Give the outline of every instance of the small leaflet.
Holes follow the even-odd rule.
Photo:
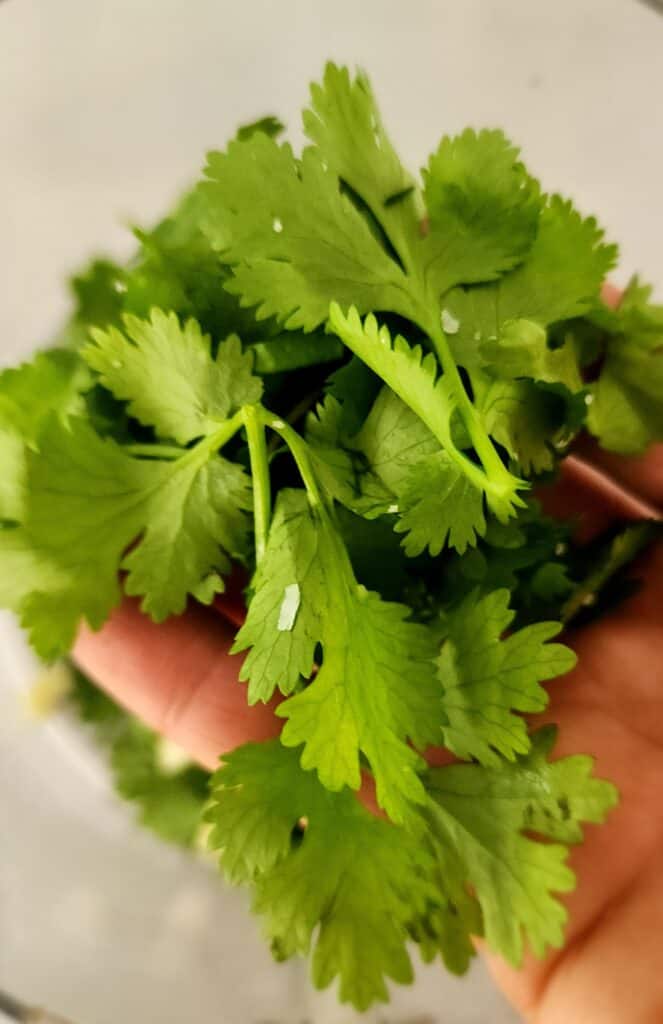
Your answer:
[[[301,598],[300,587],[296,582],[285,587],[284,592],[284,596],[281,604],[277,626],[278,631],[289,631],[293,628],[299,608]]]

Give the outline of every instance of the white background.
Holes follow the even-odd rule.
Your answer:
[[[50,337],[67,308],[63,278],[92,253],[127,254],[132,249],[127,223],[150,223],[200,168],[206,148],[221,146],[237,124],[268,112],[279,113],[299,141],[298,112],[326,57],[362,65],[370,72],[390,130],[412,168],[421,164],[442,133],[473,126],[503,126],[522,147],[528,164],[547,186],[573,196],[584,211],[595,213],[622,250],[618,282],[640,270],[663,296],[662,225],[663,109],[663,19],[634,0],[341,0],[335,2],[184,0],[5,0],[0,3],[0,363],[10,363]],[[82,1024],[176,1024],[322,1021],[350,1022],[352,1015],[335,1010],[333,999],[310,1000],[301,970],[271,968],[239,894],[228,894],[203,865],[195,865],[133,829],[126,810],[115,803],[91,752],[66,722],[39,731],[23,720],[13,684],[28,675],[12,629],[3,623],[0,689],[0,984],[49,1003]],[[514,1019],[478,971],[470,982],[454,983],[434,967],[378,1021],[500,1024]]]

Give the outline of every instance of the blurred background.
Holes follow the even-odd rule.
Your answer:
[[[237,124],[273,112],[286,121],[295,144],[301,140],[298,112],[327,57],[369,70],[390,132],[411,168],[420,166],[441,135],[467,126],[502,126],[524,150],[526,162],[547,188],[572,195],[583,212],[595,214],[622,251],[617,283],[640,271],[662,298],[663,18],[639,0],[559,0],[546,4],[522,0],[281,0],[277,2],[202,0],[120,0],[104,4],[80,0],[0,0],[0,364],[9,364],[47,341],[68,309],[64,278],[92,254],[129,255],[133,246],[128,224],[151,224],[199,171],[206,149],[222,146]],[[78,728],[62,716],[37,727],[25,714],[21,693],[34,670],[11,621],[0,620],[0,985],[69,1015],[78,1024],[174,1024],[218,1021],[227,1024],[348,1024],[355,1017],[336,1006],[333,993],[313,997],[299,965],[273,967],[240,893],[227,891],[209,868],[141,833],[112,794],[102,762]],[[363,1019],[389,1024],[504,1024],[515,1021],[479,966],[467,981],[452,981],[437,967],[426,968],[414,989],[396,991],[393,1005]]]

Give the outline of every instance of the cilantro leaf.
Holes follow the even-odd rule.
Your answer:
[[[273,741],[261,745],[248,744],[227,756],[212,781],[214,803],[206,817],[214,826],[210,839],[211,846],[221,850],[221,863],[231,881],[251,880],[254,909],[265,917],[267,933],[279,958],[312,951],[312,972],[314,984],[321,989],[340,977],[340,999],[363,1010],[376,1000],[387,1001],[386,977],[407,984],[413,977],[406,945],[408,923],[431,890],[425,876],[429,857],[414,840],[387,822],[374,817],[348,792],[328,793],[311,773],[301,772],[296,754]]]
[[[303,115],[304,129],[325,162],[338,176],[344,187],[369,211],[372,218],[370,222],[379,237],[385,237],[396,254],[401,254],[419,238],[423,207],[415,181],[403,166],[386,132],[367,76],[360,72],[352,79],[347,68],[327,63],[322,84],[311,85],[311,109],[305,110]]]
[[[312,681],[278,707],[277,714],[287,719],[282,735],[283,744],[303,747],[300,760],[304,769],[316,769],[322,784],[336,792],[346,785],[356,790],[360,784],[360,751],[366,756],[376,779],[378,801],[394,821],[404,821],[412,803],[422,802],[425,793],[416,773],[425,765],[406,741],[408,737],[421,747],[439,735],[440,693],[432,671],[434,640],[425,627],[408,621],[405,606],[383,601],[357,583],[340,537],[322,513],[309,508],[303,491],[281,491],[265,555],[259,566],[246,622],[238,634],[233,651],[250,650],[239,677],[249,681],[249,701],[269,699],[276,687],[290,695],[302,677]],[[322,663],[313,675],[316,645],[320,644]],[[383,659],[384,644],[389,643],[390,660]]]
[[[539,473],[552,468],[558,455],[557,446],[564,448],[574,429],[579,427],[586,412],[584,396],[577,402],[570,397],[566,388],[545,387],[528,380],[518,379],[477,382],[479,395],[477,400],[486,426],[492,437],[505,448],[526,474]]]
[[[432,556],[438,555],[447,543],[461,553],[474,544],[486,528],[481,493],[462,473],[446,452],[440,451],[413,464],[404,482],[398,506],[400,517],[396,527],[397,532],[405,534],[404,547],[408,555],[415,556],[428,549]]]
[[[425,251],[426,275],[429,285],[442,295],[455,285],[492,280],[522,261],[534,241],[539,215],[538,189],[518,159],[518,152],[500,131],[484,131],[477,133],[469,129],[456,137],[443,139],[424,172],[425,194],[430,230],[428,237],[421,243]]]
[[[521,320],[531,321],[542,327],[585,314],[598,302],[601,285],[616,259],[616,247],[602,243],[603,234],[592,217],[583,219],[569,202],[558,196],[551,196],[541,210],[536,238],[524,262],[495,282],[457,290],[445,300],[459,327],[450,339],[454,354],[459,363],[471,370],[482,364],[481,350],[484,344],[498,343],[494,363],[498,363],[500,337],[507,322]]]
[[[606,356],[597,380],[591,387],[592,403],[589,408],[588,427],[604,447],[623,454],[635,454],[643,451],[651,441],[663,439],[663,305],[651,304],[651,289],[634,278],[624,293],[618,310],[610,321],[610,332],[607,339]]]
[[[33,360],[15,369],[7,369],[0,373],[0,425],[10,425],[28,442],[36,442],[45,419],[54,413],[63,419],[83,412],[84,406],[82,395],[91,384],[89,372],[75,353],[62,349],[55,348],[37,354]]]
[[[69,319],[58,333],[57,344],[75,351],[88,340],[88,329],[91,324],[102,325],[117,322],[122,310],[126,285],[125,280],[125,269],[106,259],[94,259],[84,268],[70,279],[69,284],[74,302],[74,309]]]
[[[541,957],[548,947],[561,947],[567,912],[552,894],[571,891],[576,883],[573,873],[566,864],[567,848],[560,843],[575,843],[581,839],[581,822],[601,822],[616,802],[616,789],[607,782],[591,778],[592,758],[579,756],[550,763],[545,759],[555,738],[555,729],[543,729],[533,736],[531,753],[513,763],[502,762],[490,768],[479,765],[454,765],[430,771],[428,784],[431,801],[430,823],[433,846],[442,846],[449,873],[465,885],[471,886],[482,909],[485,937],[490,947],[518,967],[523,955],[523,930],[534,953]],[[531,831],[561,842],[543,844],[525,834]]]
[[[484,342],[481,347],[481,354],[485,362],[487,371],[499,378],[509,380],[525,378],[552,384],[557,383],[564,384],[571,393],[582,389],[583,383],[579,370],[578,361],[571,339],[566,339],[563,344],[553,348],[549,347],[546,332],[538,323],[527,320],[513,320],[504,322],[498,340]]]
[[[393,341],[386,326],[379,327],[374,316],[368,315],[363,322],[353,307],[346,316],[334,302],[330,308],[330,328],[372,369],[379,373],[392,390],[422,421],[452,461],[457,475],[463,474],[467,482],[462,489],[463,501],[455,511],[464,515],[470,506],[474,530],[480,525],[479,513],[481,494],[485,494],[489,507],[500,520],[508,519],[523,502],[517,491],[527,485],[506,470],[492,448],[486,453],[488,469],[476,465],[458,448],[453,430],[454,416],[458,408],[459,394],[453,379],[446,374],[438,375],[438,364],[432,353],[424,354],[420,346],[412,348],[399,334]]]
[[[267,115],[255,121],[244,125],[237,130],[236,137],[239,141],[244,141],[250,138],[257,133],[263,133],[270,137],[275,138],[282,134],[285,129],[285,125],[281,122],[279,118],[273,115]]]
[[[211,357],[209,336],[203,334],[198,323],[191,319],[182,325],[175,314],[153,309],[149,320],[141,320],[131,315],[123,316],[123,332],[112,326],[105,331],[97,329],[91,331],[93,342],[82,351],[88,365],[99,374],[101,383],[119,399],[129,401],[129,413],[144,424],[153,426],[161,437],[174,439],[181,445],[211,433],[242,405],[258,402],[262,392],[261,380],[252,374],[252,355],[243,353],[238,337],[232,336],[220,344],[215,359]]]
[[[461,551],[474,542],[485,527],[481,494],[458,470],[420,418],[388,388],[383,388],[358,434],[348,438],[342,428],[343,410],[330,396],[308,420],[308,437],[313,449],[319,474],[328,491],[348,509],[369,519],[387,513],[399,515],[395,531],[405,534],[403,545],[408,556],[416,556],[427,548],[434,557],[447,543]]]
[[[65,421],[69,416],[83,413],[85,408],[84,393],[91,385],[89,371],[76,354],[65,349],[54,348],[37,354],[32,361],[17,368],[6,369],[0,373],[0,462],[2,466],[0,477],[0,519],[18,521],[22,516],[25,484],[25,445],[36,443],[45,422],[54,415]]]
[[[477,759],[483,765],[496,766],[502,756],[510,759],[529,750],[529,739],[525,721],[512,712],[542,711],[549,698],[539,683],[569,671],[575,664],[575,654],[563,645],[547,643],[562,629],[558,622],[542,622],[528,626],[502,638],[516,614],[509,607],[509,591],[499,590],[482,597],[472,594],[446,616],[448,633],[438,661],[438,674],[444,688],[444,708],[448,722],[443,728],[444,745],[460,757]]]
[[[158,621],[184,610],[188,592],[208,602],[223,585],[219,574],[230,570],[229,555],[239,555],[245,543],[247,524],[245,509],[250,508],[248,481],[241,468],[221,458],[211,459],[204,442],[174,461],[131,458],[112,439],[101,440],[83,420],[71,419],[68,429],[54,421],[44,433],[39,452],[28,452],[26,499],[22,526],[0,533],[3,558],[22,559],[26,570],[5,586],[4,601],[18,610],[37,650],[46,658],[62,653],[70,646],[81,617],[98,629],[120,597],[119,568],[127,569],[126,592],[142,597],[142,607]]]
[[[332,395],[327,395],[325,399],[307,419],[307,439],[313,459],[317,476],[329,495],[350,510],[369,519],[373,519],[392,510],[395,499],[394,493],[381,476],[378,467],[372,464],[368,455],[362,448],[360,436],[350,437],[344,429],[345,413],[343,408]]]
[[[281,146],[261,133],[244,142],[231,142],[226,153],[209,153],[206,174],[210,180],[203,190],[213,211],[217,205],[222,227],[208,226],[210,241],[219,248],[220,256],[232,266],[233,278],[225,287],[242,297],[243,304],[257,307],[256,318],[277,316],[288,329],[301,328],[309,332],[327,320],[330,297],[342,302],[359,304],[362,309],[407,308],[402,286],[403,272],[384,250],[350,200],[341,193],[337,178],[313,150],[306,150],[298,164],[288,144]]]
[[[134,231],[138,250],[125,266],[98,259],[72,281],[76,306],[56,349],[0,376],[0,604],[15,609],[40,655],[51,659],[71,646],[81,620],[99,628],[124,592],[140,597],[142,609],[158,621],[183,611],[190,599],[211,602],[234,561],[255,568],[234,650],[245,654],[240,670],[250,704],[281,694],[282,739],[229,754],[214,780],[216,803],[207,816],[228,877],[250,886],[277,958],[311,952],[316,985],[339,979],[341,997],[362,1009],[387,997],[387,980],[411,981],[408,942],[460,974],[468,967],[475,935],[517,965],[526,942],[539,954],[561,942],[565,913],[556,896],[574,886],[566,848],[581,839],[583,822],[600,822],[616,797],[611,786],[593,777],[588,757],[550,761],[554,729],[530,734],[523,714],[546,706],[544,682],[573,668],[573,652],[553,641],[561,625],[624,595],[620,571],[660,531],[639,522],[587,549],[573,546],[572,523],[554,523],[525,495],[537,474],[553,469],[584,422],[604,446],[629,454],[663,437],[663,311],[634,279],[617,311],[602,307],[599,291],[616,257],[593,218],[583,218],[567,200],[543,194],[502,132],[468,130],[441,141],[418,178],[407,170],[387,134],[367,77],[329,63],[303,117],[309,143],[301,155],[275,139],[284,127],[272,116],[242,127],[226,150],[209,154],[205,175],[154,228]],[[107,754],[117,787],[145,824],[166,838],[191,846],[206,797],[208,774],[79,679],[72,696]],[[422,752],[439,742],[467,762],[431,770]],[[356,796],[371,781],[385,817],[371,815]]]

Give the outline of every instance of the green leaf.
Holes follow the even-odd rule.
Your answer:
[[[432,353],[424,354],[420,346],[411,347],[399,334],[393,341],[386,326],[379,326],[374,316],[368,315],[363,322],[353,307],[345,316],[334,302],[330,308],[330,327],[358,357],[382,377],[392,390],[422,422],[453,462],[456,472],[460,472],[479,494],[484,493],[490,508],[502,520],[509,518],[522,501],[518,493],[526,484],[508,472],[493,453],[495,460],[491,465],[491,472],[487,472],[470,460],[457,446],[453,428],[453,417],[458,407],[459,397],[456,386],[445,373],[439,376],[439,367]],[[470,497],[471,490],[465,485],[463,491],[474,510],[478,509],[478,498]],[[478,527],[479,516],[476,510],[472,522]]]
[[[313,672],[315,648],[325,620],[330,614],[329,605],[331,597],[326,591],[324,561],[319,551],[326,539],[308,510],[303,492],[283,490],[279,494],[265,557],[258,567],[252,582],[252,595],[246,620],[236,636],[233,653],[249,650],[240,670],[239,679],[248,683],[248,702],[269,701],[276,689],[288,696],[296,689],[302,679],[309,678]],[[282,611],[288,587],[298,587],[299,599],[296,617],[283,628]]]
[[[616,802],[616,789],[609,783],[591,778],[592,758],[579,756],[550,763],[545,759],[555,737],[554,729],[544,729],[534,735],[531,753],[512,764],[503,762],[488,769],[479,765],[454,765],[430,771],[429,788],[432,806],[430,821],[434,846],[441,845],[450,873],[472,889],[482,909],[486,942],[515,966],[521,965],[525,935],[535,955],[542,956],[548,947],[561,947],[567,912],[553,895],[573,890],[576,879],[566,863],[567,847],[558,843],[543,843],[529,836],[530,832],[569,844],[581,840],[581,822],[600,823]]]
[[[328,395],[307,418],[307,438],[317,476],[328,494],[351,511],[370,519],[391,511],[395,496],[366,451],[362,449],[361,436],[351,437],[344,428],[345,410],[332,395]]]
[[[409,310],[409,303],[402,286],[403,274],[397,264],[388,256],[350,200],[340,193],[338,178],[313,150],[305,150],[301,162],[296,161],[288,144],[281,146],[261,133],[244,142],[231,142],[226,153],[209,153],[206,174],[210,180],[203,189],[208,203],[222,227],[208,226],[210,240],[234,272],[226,288],[241,297],[244,305],[257,306],[256,318],[275,316],[289,329],[302,328],[308,332],[326,321],[331,297],[346,305],[354,304],[364,311],[371,309]]]
[[[174,439],[181,444],[212,433],[234,412],[243,405],[258,402],[262,392],[262,382],[252,374],[253,359],[250,353],[243,353],[239,338],[231,336],[219,345],[215,360],[211,357],[209,336],[203,334],[198,323],[191,319],[182,325],[175,314],[153,309],[149,320],[141,320],[128,314],[123,317],[123,332],[112,326],[105,331],[95,329],[91,331],[93,342],[82,351],[86,361],[100,376],[101,383],[119,399],[129,401],[129,413],[143,424],[153,426],[161,437]]]
[[[308,335],[296,332],[285,332],[263,341],[252,343],[249,351],[253,355],[255,372],[264,375],[280,373],[339,360],[344,354],[343,346],[338,340],[321,332]]]
[[[194,317],[214,338],[236,332],[245,342],[255,336],[264,337],[274,325],[268,324],[259,329],[252,315],[240,309],[238,301],[223,288],[229,273],[210,243],[203,229],[208,223],[211,212],[199,186],[186,192],[172,213],[148,231],[136,229],[135,233],[140,245],[136,258],[125,274],[122,285],[123,311],[146,319],[154,307],[177,313],[183,319]]]
[[[485,529],[482,494],[460,471],[444,451],[426,457],[412,465],[400,493],[399,508],[400,517],[396,527],[397,532],[405,534],[404,546],[407,555],[416,556],[427,548],[432,557],[439,554],[447,543],[461,553],[469,546],[473,546]]]
[[[279,118],[273,115],[267,115],[255,121],[242,126],[237,130],[236,137],[239,141],[244,141],[250,138],[257,133],[262,133],[272,138],[275,138],[282,134],[285,129],[285,125],[281,122]]]
[[[255,578],[247,619],[236,640],[234,652],[251,648],[239,677],[249,681],[249,701],[269,699],[276,687],[290,695],[302,677],[311,680],[305,688],[278,706],[277,714],[287,719],[281,739],[288,746],[302,746],[301,761],[303,768],[316,770],[322,783],[333,791],[360,786],[360,753],[364,754],[375,776],[378,802],[395,822],[406,820],[414,805],[425,798],[417,773],[424,767],[423,761],[407,743],[407,737],[420,747],[439,736],[439,691],[432,666],[435,642],[424,626],[407,621],[408,610],[402,605],[386,602],[356,583],[343,543],[325,515],[308,507],[303,491],[281,491],[266,551]],[[317,644],[321,650],[321,663],[315,673],[313,664]],[[386,645],[391,653],[387,662],[382,655]]]
[[[406,947],[408,921],[431,893],[425,874],[430,858],[413,839],[383,820],[374,817],[348,792],[328,793],[312,774],[301,771],[296,754],[273,741],[258,745],[249,744],[228,755],[213,780],[213,805],[206,818],[214,825],[210,840],[212,847],[221,850],[221,863],[230,881],[251,881],[254,909],[264,916],[267,934],[279,959],[312,950],[312,972],[315,985],[322,989],[339,977],[341,1000],[363,1010],[376,1000],[387,1001],[386,977],[405,984],[412,980],[412,970]]]
[[[457,137],[444,137],[424,172],[425,196],[430,222],[430,233],[423,243],[427,285],[440,296],[456,285],[493,280],[522,261],[531,247],[536,235],[540,204],[538,189],[520,162],[518,150],[509,143],[502,132],[485,130],[478,133],[468,129]]]
[[[91,385],[90,375],[85,365],[74,352],[56,348],[36,354],[32,361],[17,368],[6,369],[0,375],[0,430],[6,425],[15,429],[26,442],[36,442],[44,422],[54,414],[63,420],[72,415],[81,414],[84,410],[83,394]]]
[[[334,170],[343,184],[371,215],[378,236],[382,235],[400,256],[419,239],[423,207],[415,182],[403,166],[386,132],[367,76],[360,71],[352,80],[348,69],[329,63],[325,69],[323,83],[311,85],[311,109],[303,111],[304,130],[326,164]]]
[[[597,304],[602,283],[616,260],[616,247],[602,243],[603,233],[592,217],[583,219],[570,203],[557,196],[551,196],[541,211],[536,239],[524,262],[496,282],[456,291],[444,301],[458,323],[458,329],[451,339],[454,355],[460,364],[471,369],[481,364],[481,346],[498,340],[506,322],[517,320],[533,321],[541,327],[583,315]]]
[[[618,310],[611,323],[611,332],[607,338],[606,357],[597,380],[591,387],[592,402],[589,409],[588,426],[604,448],[624,454],[636,454],[644,451],[652,441],[663,440],[663,305],[651,304],[651,288],[642,285],[635,277],[626,289]]]
[[[382,388],[360,432],[351,438],[343,430],[343,408],[329,396],[308,420],[308,439],[314,456],[317,473],[328,493],[350,510],[369,519],[388,513],[400,516],[394,529],[405,535],[403,545],[408,556],[416,556],[427,548],[434,557],[448,543],[462,552],[485,528],[482,494],[460,472],[416,414],[388,388]]]
[[[175,461],[143,460],[130,457],[115,442],[98,438],[84,421],[73,419],[68,429],[53,421],[45,432],[39,452],[29,452],[24,519],[21,528],[0,533],[3,559],[24,562],[24,572],[5,584],[4,603],[18,610],[38,652],[50,658],[69,649],[79,622],[84,616],[93,628],[99,628],[120,597],[119,569],[127,569],[126,592],[142,597],[142,607],[158,621],[184,610],[188,593],[208,602],[223,585],[219,574],[230,570],[229,556],[240,556],[245,544],[247,525],[245,510],[250,506],[248,481],[241,468],[211,454],[202,444]]]
[[[481,347],[481,354],[485,362],[487,372],[501,379],[511,380],[519,378],[527,378],[552,384],[559,383],[565,385],[570,392],[579,391],[584,387],[572,341],[568,339],[560,346],[553,348],[549,347],[546,332],[539,324],[528,320],[514,320],[503,323],[498,340],[485,342]]]
[[[0,521],[17,521],[21,518],[23,511],[25,476],[25,446],[22,437],[14,428],[0,424],[0,464],[2,468],[0,474]]]
[[[23,513],[25,481],[25,444],[35,445],[46,420],[55,416],[64,423],[69,416],[83,413],[85,408],[84,392],[92,385],[90,375],[85,365],[75,353],[64,349],[55,348],[37,354],[32,361],[17,368],[6,369],[0,375],[0,500],[0,520],[18,521]]]
[[[587,411],[584,392],[574,397],[564,385],[547,385],[524,379],[491,381],[487,378],[476,379],[477,399],[486,428],[494,439],[503,446],[526,474],[539,473],[552,468],[559,454],[567,445],[582,423]]]
[[[482,597],[472,594],[446,616],[448,633],[438,661],[438,674],[444,689],[444,709],[448,722],[443,728],[444,745],[461,758],[476,758],[482,765],[497,766],[501,757],[510,759],[529,750],[530,742],[525,721],[513,712],[539,712],[547,706],[548,694],[539,684],[567,672],[575,665],[575,655],[566,646],[546,642],[559,633],[561,625],[555,622],[543,622],[525,627],[502,638],[516,615],[509,607],[509,591],[499,590]]]
[[[118,321],[123,307],[124,295],[126,287],[124,269],[106,259],[94,259],[83,269],[71,278],[69,283],[74,302],[74,311],[57,336],[57,344],[75,350],[88,340],[88,328],[92,324],[101,326]]]

